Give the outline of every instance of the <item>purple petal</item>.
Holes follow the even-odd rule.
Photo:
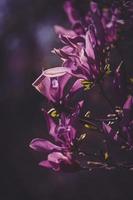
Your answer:
[[[69,162],[69,158],[66,156],[65,156],[60,152],[52,152],[54,153],[50,153],[48,156],[48,161],[51,162],[58,164],[62,161],[67,162]]]
[[[85,41],[85,40],[83,36],[76,36],[74,37],[69,37],[69,39],[73,44],[77,45],[79,43],[83,43],[84,45]]]
[[[59,49],[57,49],[53,48],[55,49],[51,52],[54,53],[59,56],[63,59],[69,59],[69,58],[72,54],[73,48],[68,46],[63,47],[65,48]]]
[[[82,26],[81,21],[78,21],[74,24],[73,29],[76,33],[78,36],[83,36],[85,33],[85,29],[83,25]]]
[[[72,58],[71,56],[71,58],[64,60],[63,65],[61,66],[66,67],[67,67],[71,69],[71,70],[75,72],[78,68],[77,66],[78,66],[76,61],[78,60],[76,58]]]
[[[53,167],[51,163],[47,160],[43,160],[45,161],[41,161],[39,164],[40,166],[48,168],[52,168]]]
[[[133,97],[130,95],[127,99],[125,103],[124,104],[123,109],[126,110],[130,110],[133,105]]]
[[[38,138],[34,139],[33,139],[30,144],[29,146],[31,146],[29,147],[37,151],[54,151],[52,150],[61,151],[62,149],[62,148],[56,145],[55,145],[47,140]]]
[[[48,160],[41,161],[39,164],[40,166],[53,169],[55,171],[60,171],[61,169],[61,164],[63,163],[69,165],[71,164],[71,162],[68,157],[64,156],[62,153],[58,152],[52,152],[54,153],[50,153],[48,156]]]
[[[76,129],[72,127],[69,129],[71,130],[69,135],[71,143],[72,143],[76,136]]]
[[[118,141],[119,138],[116,132],[108,125],[104,123],[103,124],[103,128],[104,132],[108,134],[113,140]]]
[[[83,87],[83,85],[81,83],[83,79],[79,79],[77,80],[76,80],[72,87],[70,91],[72,93],[76,92],[77,90]]]
[[[72,125],[74,124],[72,124],[74,120],[75,119],[72,119],[68,117],[66,117],[62,112],[61,118],[61,122],[64,127],[65,129],[66,127],[65,133],[64,131],[65,136],[64,134],[64,139],[65,139],[67,144],[70,145],[72,144],[70,143],[73,143],[74,138],[75,140],[76,135],[76,131],[74,127]]]
[[[61,67],[55,67],[57,68],[53,68],[43,71],[43,72],[39,78],[33,83],[33,85],[37,90],[51,101],[56,102],[56,101],[61,99],[63,95],[63,89],[65,85],[67,80],[68,80],[71,75],[71,70],[69,68]],[[61,82],[59,81],[62,80]]]
[[[60,167],[59,164],[53,163],[54,162],[50,162],[47,160],[43,160],[45,161],[41,161],[39,164],[39,166],[44,167],[49,169],[53,169],[55,171],[60,171]]]
[[[87,31],[85,39],[86,41],[86,48],[85,49],[88,56],[89,57],[93,59],[95,59],[94,49],[93,49],[96,44],[96,40],[94,35],[91,30],[91,32],[89,31]]]
[[[52,137],[53,135],[53,137],[56,141],[57,138],[56,131],[56,126],[57,126],[53,119],[52,120],[52,116],[51,118],[48,113],[44,111],[44,115],[46,119],[49,133]]]
[[[63,98],[64,92],[65,92],[64,89],[67,83],[72,76],[73,75],[66,73],[68,74],[66,74],[63,76],[59,78],[60,88],[60,92],[59,90],[60,95],[60,99]]]
[[[104,123],[103,122],[103,127],[104,131],[108,133],[109,135],[111,133],[112,129],[110,126]]]
[[[59,34],[63,35],[67,35],[69,37],[75,37],[76,35],[76,33],[72,30],[70,30],[58,25],[56,25],[55,24],[54,29],[56,33],[56,34],[61,35]]]
[[[83,107],[84,101],[85,100],[80,100],[82,101],[79,101],[75,109],[72,114],[71,119],[71,124],[73,124],[73,122],[77,119],[77,115],[78,116],[80,112],[82,107]]]
[[[118,143],[126,145],[126,141],[121,138],[117,133],[117,132],[112,129],[113,128],[108,125],[104,123],[103,124],[103,129],[106,134],[108,134],[108,136],[109,136],[115,141],[120,142]]]
[[[39,92],[50,100],[53,101],[55,101],[51,95],[50,91],[49,93],[51,85],[51,81],[49,77],[45,77],[43,73],[42,73],[36,81],[32,84]]]

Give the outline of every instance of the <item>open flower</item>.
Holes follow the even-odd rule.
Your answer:
[[[60,118],[58,124],[54,122],[54,121],[45,111],[45,114],[48,124],[49,133],[53,138],[55,141],[56,145],[49,141],[44,139],[37,138],[32,140],[30,144],[30,146],[33,150],[38,151],[45,152],[43,153],[48,153],[47,160],[44,160],[39,163],[40,166],[52,169],[56,171],[60,171],[61,170],[65,171],[81,169],[77,161],[73,159],[73,156],[74,142],[76,138],[76,130],[73,126],[73,118],[66,117],[63,113]]]
[[[80,78],[74,75],[73,74],[70,69],[63,67],[55,67],[57,68],[53,68],[43,71],[42,73],[39,77],[33,84],[34,87],[50,101],[54,103],[58,103],[67,102],[67,101],[69,97],[70,96],[74,95],[74,93],[81,89],[83,87],[81,82],[83,79],[84,78]]]

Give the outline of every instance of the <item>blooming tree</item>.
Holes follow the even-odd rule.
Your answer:
[[[102,7],[101,9],[96,1],[91,1],[88,6],[88,10],[83,19],[79,17],[78,13],[71,0],[67,0],[64,5],[64,10],[67,15],[72,27],[70,30],[58,25],[53,26],[63,46],[62,48],[52,50],[53,53],[60,57],[62,64],[60,67],[51,68],[44,70],[37,80],[32,84],[47,100],[52,105],[49,110],[43,110],[45,118],[47,122],[48,130],[51,137],[51,141],[40,138],[33,139],[30,144],[30,146],[33,150],[43,152],[45,159],[39,163],[40,166],[58,171],[66,171],[89,170],[98,168],[113,169],[117,167],[125,167],[132,170],[132,164],[112,158],[108,142],[110,140],[117,145],[121,152],[128,151],[132,151],[133,147],[133,104],[132,85],[133,81],[131,76],[125,76],[125,66],[124,61],[122,58],[117,66],[112,67],[111,62],[111,53],[113,49],[117,49],[117,42],[121,40],[120,31],[128,26],[126,21],[123,16],[122,9],[127,9],[132,19],[132,3],[128,1],[124,2],[120,5],[114,3],[109,7]],[[88,96],[94,88],[98,88],[103,98],[110,108],[109,112],[97,118],[93,116],[93,111],[87,110],[89,102],[88,101]],[[88,139],[89,131],[93,131],[101,137],[103,148],[103,152],[86,152],[81,149],[81,145]],[[105,80],[109,80],[114,94],[113,101],[108,96],[104,88]],[[83,133],[83,128],[85,129],[85,133]]]

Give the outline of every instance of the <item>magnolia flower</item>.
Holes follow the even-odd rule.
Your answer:
[[[62,67],[66,67],[72,70],[75,75],[76,73],[76,75],[80,73],[80,77],[82,73],[85,77],[85,79],[89,79],[90,80],[94,79],[98,76],[99,72],[99,67],[100,67],[97,49],[96,47],[97,43],[93,28],[92,29],[88,30],[84,36],[69,37],[65,35],[61,36],[63,35],[60,36],[61,41],[66,45],[63,48],[59,49],[54,49],[52,52],[58,55],[63,61]]]
[[[68,98],[83,87],[81,81],[84,79],[82,78],[76,77],[71,71],[70,69],[63,67],[55,67],[57,68],[53,68],[43,71],[42,73],[39,77],[33,84],[34,87],[50,101],[51,101],[54,103],[58,103],[67,101]]]
[[[125,72],[121,62],[115,71],[111,71],[112,67],[109,62],[112,55],[110,49],[114,47],[113,43],[118,40],[118,32],[125,22],[121,17],[121,11],[114,5],[109,8],[100,9],[96,0],[90,1],[89,11],[88,9],[85,19],[79,20],[76,10],[71,0],[68,0],[64,5],[64,9],[72,26],[72,29],[67,29],[61,26],[56,25],[54,28],[64,46],[58,49],[54,48],[52,52],[59,56],[62,62],[61,67],[57,67],[44,70],[37,80],[32,84],[48,101],[48,105],[52,104],[52,108],[48,112],[44,111],[47,122],[49,134],[53,140],[52,142],[48,140],[39,138],[33,139],[30,144],[30,146],[33,150],[40,151],[47,154],[47,159],[45,159],[39,163],[40,166],[58,171],[73,171],[81,169],[108,168],[112,167],[112,161],[109,157],[108,150],[108,142],[105,141],[109,137],[118,143],[121,148],[129,149],[133,149],[133,98],[130,94],[125,102],[125,98],[129,91],[125,76]],[[102,156],[102,161],[99,162],[101,153],[98,152],[94,153],[82,151],[82,146],[78,147],[84,140],[89,133],[81,133],[79,137],[77,137],[77,130],[76,130],[79,120],[83,123],[87,123],[84,127],[92,130],[103,132],[105,140],[103,140],[105,152]],[[94,118],[92,112],[91,117],[89,111],[85,114],[88,102],[89,95],[95,94],[86,92],[96,85],[99,86],[102,97],[110,106],[113,113],[107,115],[107,118]],[[111,91],[117,92],[117,98],[114,94],[113,103],[104,90],[103,85],[108,77],[109,74],[111,74],[109,81],[112,85]],[[88,161],[82,162],[78,156],[81,156]],[[98,160],[98,162],[88,160],[87,159],[93,158]],[[84,106],[81,114],[80,111],[84,103]],[[75,158],[75,157],[79,158],[80,164]],[[84,166],[85,162],[88,167]],[[115,163],[116,165],[120,163]]]
[[[81,169],[79,163],[75,160],[73,158],[74,146],[74,142],[76,138],[76,130],[73,126],[73,118],[66,117],[64,114],[61,114],[61,117],[58,124],[54,122],[54,121],[45,111],[45,114],[48,124],[49,133],[53,138],[54,139],[56,144],[53,143],[47,140],[38,138],[32,140],[30,144],[30,146],[33,150],[38,151],[40,151],[44,153],[48,153],[47,160],[44,160],[39,163],[40,166],[52,169],[55,171],[59,171],[61,170],[65,171]]]

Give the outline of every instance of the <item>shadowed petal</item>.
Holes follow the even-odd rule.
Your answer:
[[[130,95],[124,104],[123,109],[128,110],[130,110],[133,105],[133,97]]]

